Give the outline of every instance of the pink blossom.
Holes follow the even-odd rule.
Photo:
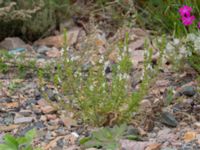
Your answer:
[[[189,17],[192,10],[192,8],[188,6],[185,5],[179,9],[179,12],[182,17]]]
[[[186,26],[188,26],[192,24],[195,19],[195,16],[191,16],[187,17],[182,17],[181,20],[182,18],[182,23]]]

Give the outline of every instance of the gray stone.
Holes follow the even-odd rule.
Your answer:
[[[180,92],[184,95],[190,97],[194,96],[196,93],[195,87],[191,86],[186,86],[182,88]]]
[[[42,45],[43,46],[40,46],[34,50],[38,53],[43,54],[44,54],[48,51],[52,49],[46,46]]]
[[[18,117],[20,118],[15,118],[14,121],[15,124],[25,123],[29,123],[33,121],[34,119],[34,117]]]
[[[162,112],[161,115],[161,119],[162,123],[168,126],[172,127],[176,127],[178,124],[177,120],[175,118],[171,113],[167,112]]]
[[[14,119],[14,116],[10,114],[4,118],[4,123],[7,125],[12,124]]]
[[[7,37],[9,38],[5,38],[0,44],[0,48],[2,49],[11,50],[18,48],[26,48],[26,45],[24,41],[17,37]]]
[[[12,99],[8,97],[2,97],[4,98],[0,98],[0,103],[8,102],[12,102]]]
[[[133,127],[134,126],[128,126],[128,128],[126,132],[126,135],[139,135],[139,130],[138,129]]]

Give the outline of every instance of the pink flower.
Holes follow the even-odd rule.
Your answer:
[[[187,17],[182,17],[181,20],[182,18],[182,23],[186,26],[188,26],[192,24],[195,19],[195,16],[191,16]]]
[[[182,17],[189,17],[192,10],[192,8],[188,6],[185,5],[179,9],[179,12]]]
[[[200,30],[200,22],[198,22],[198,27]]]

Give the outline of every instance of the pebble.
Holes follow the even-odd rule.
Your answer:
[[[189,142],[195,139],[196,137],[196,132],[192,131],[187,132],[185,133],[183,138],[185,142]]]
[[[180,92],[184,95],[190,97],[194,96],[196,93],[196,91],[194,87],[192,86],[186,86],[182,88]]]
[[[41,107],[41,109],[44,114],[48,114],[56,112],[56,109],[51,106],[43,106],[45,107]]]
[[[44,54],[48,51],[52,49],[44,45],[42,45],[35,49],[35,50],[37,53]]]
[[[140,133],[140,131],[136,128],[135,128],[132,126],[128,126],[128,128],[126,134],[127,135],[139,135]]]
[[[14,121],[15,124],[25,123],[29,123],[33,121],[35,118],[33,117],[21,117],[19,118],[15,118]]]
[[[167,112],[162,112],[161,115],[161,122],[166,125],[172,127],[176,127],[178,124],[177,120],[175,118],[171,113]]]

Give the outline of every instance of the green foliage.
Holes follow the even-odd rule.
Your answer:
[[[100,148],[102,148],[108,150],[115,150],[119,148],[120,148],[119,140],[123,138],[124,138],[125,130],[126,132],[127,126],[124,124],[119,126],[115,126],[112,128],[104,128],[97,130],[99,131],[94,131],[91,136],[92,137],[87,137],[80,140],[80,144],[87,148],[95,147]]]
[[[194,54],[189,57],[188,60],[190,65],[200,74],[200,55],[194,53]]]
[[[65,49],[63,56],[58,63],[50,66],[57,67],[53,72],[49,72],[50,79],[59,90],[66,96],[68,101],[62,100],[61,99],[60,104],[61,108],[66,108],[70,110],[74,111],[76,117],[83,119],[83,121],[95,126],[110,125],[126,122],[132,118],[132,112],[137,111],[139,104],[140,100],[147,94],[149,85],[154,77],[158,72],[162,64],[163,53],[166,42],[164,37],[160,45],[157,43],[159,47],[160,51],[160,57],[158,60],[158,66],[156,66],[154,70],[152,67],[152,60],[153,50],[148,48],[148,44],[146,44],[146,49],[144,66],[143,79],[141,84],[139,90],[132,92],[130,81],[130,75],[132,68],[132,63],[130,59],[130,55],[127,48],[128,42],[128,35],[127,33],[125,40],[119,44],[119,60],[114,64],[110,64],[111,73],[109,79],[105,73],[105,67],[107,62],[105,59],[104,63],[98,63],[89,67],[87,71],[83,71],[82,65],[78,60],[74,60],[69,57],[68,53],[67,42],[64,47]],[[45,78],[44,79],[44,74],[45,70],[53,70],[52,69],[44,69],[39,71],[39,76],[41,83],[45,79],[50,80]],[[67,38],[65,31],[64,37]],[[112,115],[112,119],[110,118]]]
[[[174,94],[173,91],[173,89],[172,88],[168,88],[167,90],[166,101],[166,105],[170,105],[172,103]]]
[[[9,67],[7,63],[6,62],[6,61],[11,59],[12,57],[7,51],[1,50],[0,51],[0,72],[3,73],[7,73],[9,69]]]
[[[39,69],[36,66],[36,62],[33,58],[33,60],[27,60],[25,55],[23,54],[25,53],[18,54],[20,55],[11,54],[7,51],[1,50],[0,53],[0,73],[6,74],[7,73],[12,71],[13,72],[20,78],[25,78],[27,74],[36,72]]]
[[[36,131],[37,130],[33,129],[29,131],[22,137],[15,137],[9,134],[7,134],[3,137],[4,139],[4,143],[2,144],[0,144],[0,150],[41,150],[38,148],[34,148],[32,145],[33,139],[34,139],[36,135]]]

